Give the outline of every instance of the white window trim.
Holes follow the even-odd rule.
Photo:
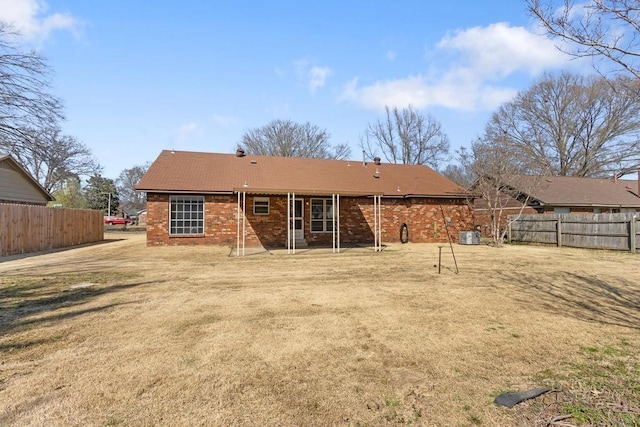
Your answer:
[[[253,214],[256,215],[269,215],[270,211],[270,198],[268,197],[254,197],[253,202]],[[256,202],[266,202],[267,213],[260,213],[256,212]]]
[[[169,195],[168,212],[168,233],[170,237],[205,237],[205,221],[206,213],[205,200],[204,196],[188,195]],[[171,219],[172,211],[171,206],[173,200],[181,198],[188,198],[194,199],[198,199],[202,201],[202,214],[203,218],[200,220],[198,220],[202,222],[202,233],[172,233],[172,217]]]
[[[326,209],[327,203],[331,203],[333,199],[327,198],[310,198],[309,213],[309,224],[310,232],[313,233],[323,234],[332,233],[333,231],[327,229],[327,223],[331,223],[332,219],[324,215],[327,213]],[[313,219],[313,202],[318,200],[323,202],[323,216],[322,220],[323,228],[322,230],[313,230],[313,223],[316,222],[316,223],[320,221],[320,219]]]

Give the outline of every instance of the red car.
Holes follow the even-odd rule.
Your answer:
[[[122,217],[106,216],[104,218],[104,224],[111,225],[126,225],[134,223],[132,219]]]

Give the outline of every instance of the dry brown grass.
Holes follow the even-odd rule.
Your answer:
[[[109,234],[110,242],[61,252],[6,260],[0,264],[0,425],[281,425],[286,426],[443,425],[546,425],[554,419],[568,423],[588,423],[594,419],[573,412],[582,405],[626,404],[625,408],[611,407],[609,417],[626,409],[632,426],[640,389],[629,391],[588,381],[610,365],[618,368],[616,379],[640,380],[640,286],[638,282],[640,255],[543,247],[511,246],[500,249],[483,246],[454,246],[461,274],[455,275],[448,246],[443,249],[445,268],[437,275],[437,245],[392,245],[379,255],[368,250],[353,250],[337,255],[314,252],[292,256],[262,254],[233,259],[226,248],[180,247],[147,248],[142,234]],[[543,386],[553,386],[558,390],[510,409],[496,407],[492,402],[497,393]]]

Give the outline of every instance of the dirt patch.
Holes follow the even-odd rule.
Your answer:
[[[601,417],[632,423],[640,392],[623,393],[639,379],[640,287],[637,280],[640,257],[625,253],[519,246],[497,249],[485,246],[454,246],[460,274],[456,274],[451,255],[443,252],[443,274],[437,274],[438,245],[391,245],[381,253],[354,251],[338,254],[307,251],[303,254],[229,257],[229,247],[146,247],[143,234],[113,232],[109,243],[0,262],[0,424],[120,425],[546,425],[551,422],[606,424]],[[495,406],[492,401],[500,392],[525,390],[548,385],[555,391],[510,409]],[[605,375],[614,382],[588,382]]]

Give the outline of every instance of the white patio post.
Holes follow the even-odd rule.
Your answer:
[[[378,195],[378,224],[379,230],[378,241],[379,251],[383,250],[382,249],[382,226],[381,207],[382,195]]]
[[[236,247],[236,256],[240,256],[240,207],[241,195],[239,191],[237,194],[237,223],[236,238],[237,242]]]
[[[333,194],[332,195],[332,252],[335,253],[336,251],[336,215],[335,217],[336,209],[336,197],[335,193]]]
[[[286,219],[287,229],[287,254],[290,254],[291,244],[291,193],[287,192],[287,215]]]
[[[242,218],[242,256],[246,255],[245,254],[246,238],[246,192],[243,192],[243,196],[242,209],[243,213]]]
[[[377,253],[377,246],[378,248],[377,239],[377,197],[375,194],[373,197],[373,207],[374,227],[373,233],[374,235],[374,249]]]
[[[337,227],[337,249],[339,254],[340,252],[340,194],[337,194],[336,197],[337,202],[337,206],[335,210],[335,214]]]

